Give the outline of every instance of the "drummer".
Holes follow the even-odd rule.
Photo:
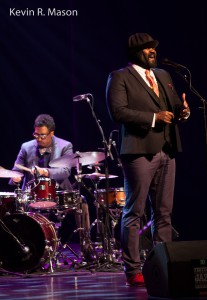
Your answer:
[[[66,154],[73,154],[73,147],[71,142],[59,138],[54,135],[55,127],[55,123],[53,117],[47,114],[38,115],[34,123],[34,130],[33,135],[34,139],[30,141],[23,143],[20,150],[14,165],[20,165],[25,167],[31,170],[31,172],[26,171],[20,169],[15,166],[12,170],[14,170],[25,173],[22,181],[22,177],[13,178],[8,182],[11,184],[22,183],[22,190],[26,189],[26,184],[30,181],[37,177],[43,176],[55,180],[63,190],[71,190],[72,187],[68,178],[70,175],[70,170],[69,166],[64,167],[60,168],[49,168],[49,162],[54,159],[58,158]]]
[[[71,142],[65,140],[58,137],[54,135],[55,129],[55,123],[53,117],[47,114],[41,114],[36,117],[34,124],[34,130],[33,135],[34,139],[29,141],[22,144],[13,168],[13,170],[23,173],[25,175],[22,177],[15,177],[10,179],[9,184],[12,185],[20,184],[23,191],[27,188],[28,183],[37,179],[41,177],[53,179],[59,186],[61,190],[72,190],[72,186],[68,178],[71,173],[71,169],[69,164],[63,167],[49,168],[49,162],[53,160],[69,154],[69,155],[73,153],[73,146]],[[82,206],[83,214],[89,216],[88,211],[88,206],[86,202]],[[82,224],[85,229],[89,232],[90,228],[90,223],[88,219],[86,224]],[[84,216],[82,220],[85,220]]]

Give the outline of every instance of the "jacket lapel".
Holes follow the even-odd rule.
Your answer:
[[[143,87],[151,96],[156,103],[156,104],[160,106],[159,102],[159,98],[157,96],[153,91],[146,83],[136,70],[131,66],[127,67],[129,71],[139,82]]]

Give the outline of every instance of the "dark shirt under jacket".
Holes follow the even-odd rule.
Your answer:
[[[16,160],[14,164],[19,164],[26,167],[30,169],[36,165],[39,165],[39,161],[40,157],[39,152],[37,146],[37,142],[35,139],[30,141],[23,143],[20,150]],[[60,185],[61,189],[68,190],[72,190],[70,182],[68,178],[70,176],[71,170],[70,166],[69,165],[64,167],[58,168],[49,168],[49,178],[53,179]],[[52,150],[49,154],[50,158],[48,157],[50,160],[56,159],[64,155],[73,153],[73,147],[71,142],[62,139],[55,136],[53,136],[52,141]],[[19,169],[15,167],[11,170],[15,170],[24,174],[22,186],[23,191],[26,185],[29,181],[35,179],[29,172],[25,171]],[[12,178],[9,182],[9,184],[13,185]],[[48,162],[45,163],[48,165]]]

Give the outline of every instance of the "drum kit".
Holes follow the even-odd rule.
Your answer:
[[[98,185],[101,180],[106,179],[106,175],[98,172],[97,162],[104,160],[105,156],[103,152],[77,152],[71,155],[66,155],[54,160],[49,163],[50,167],[61,167],[68,166],[77,168],[77,173],[78,189],[70,191],[64,190],[58,190],[58,186],[54,180],[46,177],[39,177],[27,183],[26,189],[22,191],[18,185],[14,192],[0,192],[0,238],[3,242],[0,248],[0,272],[13,273],[17,272],[26,273],[30,273],[39,270],[49,272],[54,272],[53,268],[57,266],[60,256],[64,257],[63,249],[68,248],[78,259],[79,257],[83,264],[76,264],[77,260],[72,260],[73,264],[77,267],[92,263],[100,266],[100,257],[104,261],[104,252],[106,248],[104,240],[110,238],[112,242],[112,249],[110,255],[115,257],[114,228],[112,224],[112,236],[106,233],[104,227],[109,227],[105,223],[103,215],[107,212],[106,208],[109,207],[110,215],[113,224],[116,223],[120,216],[120,212],[125,203],[125,194],[123,188],[103,189],[98,189]],[[81,247],[85,244],[87,239],[89,238],[89,246],[93,259],[87,262],[75,252],[68,243],[62,244],[58,230],[63,222],[66,214],[73,212],[80,214],[82,217],[82,196],[80,193],[80,186],[85,178],[94,181],[95,187],[93,195],[96,208],[96,219],[89,229],[89,237],[82,235],[80,239]],[[11,178],[24,176],[21,172],[5,169],[0,166],[0,178]],[[93,246],[90,238],[91,230],[95,224],[97,229],[97,234],[102,235],[101,240]],[[91,165],[95,167],[95,172],[90,174],[82,174],[81,165]],[[57,219],[57,223],[50,220],[47,216],[53,211]],[[115,175],[108,175],[108,179],[118,177]],[[85,228],[77,228],[76,231],[81,231]],[[104,250],[100,253],[100,248]]]

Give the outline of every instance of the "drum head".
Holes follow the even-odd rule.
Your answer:
[[[35,201],[37,202],[33,202],[28,205],[32,208],[39,209],[44,209],[42,210],[47,209],[54,208],[56,206],[56,202],[50,201]]]
[[[0,221],[0,238],[1,242],[0,251],[0,263],[2,268],[8,271],[17,272],[21,272],[30,271],[39,266],[40,260],[43,255],[45,247],[45,242],[44,233],[41,228],[39,224],[32,218],[27,215],[28,214],[14,213],[16,214],[6,215]],[[25,247],[26,251],[22,248]]]

